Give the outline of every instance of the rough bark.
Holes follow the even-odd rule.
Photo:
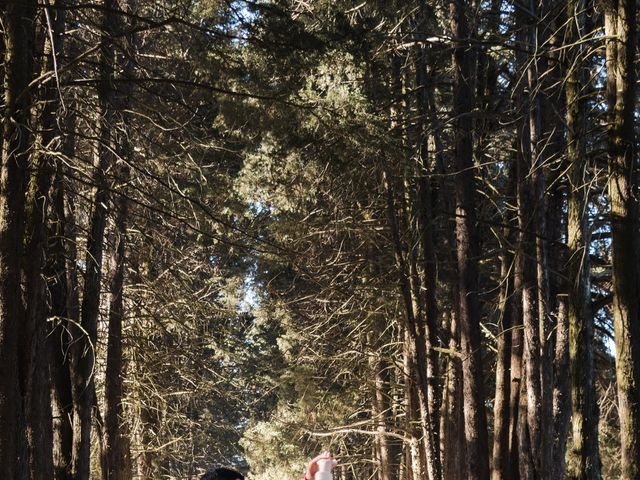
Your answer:
[[[114,265],[115,271],[111,280],[109,289],[111,297],[109,312],[109,325],[107,351],[107,362],[105,376],[105,408],[104,439],[105,453],[103,461],[103,479],[108,480],[123,480],[131,477],[131,472],[127,468],[127,452],[125,446],[126,439],[122,431],[123,365],[123,350],[122,327],[124,315],[124,295],[126,235],[128,200],[123,194],[117,201],[116,230],[116,246],[114,254]],[[123,179],[129,175],[122,175]]]
[[[536,156],[539,139],[539,110],[536,106],[536,99],[528,98],[525,110],[527,120],[519,126],[519,142],[516,165],[517,179],[516,197],[519,235],[516,263],[516,286],[521,300],[522,332],[522,354],[520,392],[519,407],[519,412],[517,420],[518,452],[516,460],[520,465],[520,477],[524,480],[540,469],[541,449],[541,423],[542,407],[540,319],[538,315],[538,284],[536,234],[537,217],[534,204],[535,186],[532,163]],[[523,6],[516,6],[515,18],[518,25],[518,42],[526,42],[528,38],[527,12]],[[519,69],[529,64],[529,59],[519,52],[517,59]],[[527,69],[528,81],[530,85],[534,80],[530,65]]]
[[[119,196],[114,200],[116,213],[115,230],[114,272],[109,285],[110,296],[107,359],[105,378],[105,406],[103,476],[104,480],[125,480],[131,478],[130,456],[128,439],[124,427],[122,402],[124,392],[123,385],[124,367],[122,331],[125,314],[124,307],[124,292],[126,264],[126,246],[129,203],[127,186],[130,180],[130,170],[129,163],[135,160],[127,129],[130,118],[128,111],[133,90],[133,83],[125,82],[113,99],[118,121],[111,133],[115,138],[116,151],[119,157],[115,171],[115,176],[118,183]],[[129,33],[125,38],[120,64],[125,80],[134,76],[136,38],[134,33]],[[135,0],[129,0],[127,8],[130,12],[134,12]],[[134,31],[134,25],[129,25],[130,32]]]
[[[494,429],[491,472],[491,480],[499,480],[508,479],[510,470],[509,443],[509,430],[510,416],[509,403],[511,392],[511,329],[513,313],[513,288],[512,259],[505,246],[500,256],[501,272],[501,280],[499,304],[500,308],[500,316],[497,346],[496,363],[496,381],[494,407]]]
[[[27,241],[24,271],[25,270],[27,307],[26,311],[25,334],[27,350],[23,352],[23,362],[27,374],[24,382],[27,386],[25,407],[27,415],[27,439],[29,451],[30,478],[48,480],[53,477],[53,432],[52,428],[51,383],[49,368],[49,354],[47,336],[47,320],[49,313],[47,298],[47,286],[44,274],[47,265],[46,254],[48,239],[46,212],[49,208],[49,193],[55,170],[55,153],[60,150],[60,137],[57,122],[59,111],[59,95],[57,82],[50,81],[42,85],[39,97],[41,106],[39,111],[38,130],[35,141],[34,166],[28,200]],[[57,4],[45,7],[42,37],[45,39],[44,58],[41,75],[46,75],[56,71],[62,54],[61,35],[64,29],[64,10],[55,8]]]
[[[430,87],[427,82],[426,55],[424,47],[419,47],[416,62],[416,82],[418,89],[418,112],[422,120],[418,127],[418,180],[416,200],[417,210],[416,219],[422,263],[421,278],[424,300],[424,333],[427,368],[427,406],[430,423],[430,443],[426,447],[429,451],[431,480],[438,480],[442,478],[442,463],[439,446],[440,403],[442,396],[439,378],[438,354],[436,350],[437,342],[439,311],[436,296],[437,265],[435,252],[433,214],[429,173],[428,134],[426,122],[428,114],[428,95],[427,91]],[[426,15],[426,7],[422,3],[423,15]]]
[[[374,459],[377,470],[376,479],[381,480],[390,480],[398,478],[397,473],[394,469],[392,447],[388,434],[389,414],[391,408],[389,404],[389,368],[384,359],[379,340],[371,332],[368,336],[368,342],[371,348],[369,355],[369,367],[372,380],[372,416],[377,434],[374,441]],[[374,332],[380,332],[384,331],[383,321],[377,321]]]
[[[73,216],[71,211],[67,212],[68,202],[66,198],[67,190],[63,161],[57,157],[55,164],[55,175],[52,187],[47,266],[47,279],[50,298],[50,316],[51,326],[48,336],[48,348],[50,357],[51,401],[53,420],[53,447],[54,479],[59,480],[71,480],[71,467],[73,432],[73,405],[70,358],[71,334],[79,320],[79,311],[77,293],[77,276],[74,272],[77,267],[76,238],[73,226]],[[69,107],[63,124],[61,153],[64,159],[72,159],[75,154],[75,116]]]
[[[550,419],[550,391],[551,381],[549,368],[547,315],[548,299],[548,288],[546,246],[545,200],[548,132],[545,126],[547,104],[545,96],[545,84],[543,77],[548,74],[546,55],[537,53],[545,47],[547,39],[547,27],[541,22],[533,22],[537,15],[546,15],[547,9],[535,2],[530,2],[531,23],[527,45],[534,51],[528,62],[527,74],[529,96],[528,103],[530,146],[530,157],[525,164],[527,169],[521,172],[522,183],[531,183],[529,190],[523,194],[529,197],[525,213],[530,217],[525,220],[530,237],[530,245],[535,248],[524,250],[531,255],[535,252],[535,278],[523,292],[525,340],[525,360],[527,379],[527,399],[530,442],[536,474],[546,478],[550,464],[550,436],[548,428],[551,424]],[[525,278],[533,266],[525,265]]]
[[[460,334],[456,308],[454,307],[451,312],[449,326],[450,333],[449,346],[450,353],[446,364],[441,419],[441,435],[443,466],[443,478],[449,480],[466,480],[467,476],[465,457],[465,451],[466,447],[464,433],[463,390],[462,362],[460,351]],[[452,295],[454,301],[458,299],[457,290]]]
[[[616,373],[620,422],[622,479],[628,480],[640,478],[640,278],[639,212],[637,196],[638,180],[637,163],[635,157],[635,145],[634,124],[636,86],[635,64],[636,42],[636,2],[629,0],[606,0],[605,5],[605,31],[607,38],[606,56],[608,76],[607,82],[608,104],[610,114],[609,141],[609,175],[608,190],[611,214],[613,272],[613,311],[616,349]]]
[[[469,35],[466,17],[466,3],[462,0],[455,0],[450,3],[451,30],[455,43],[452,59],[454,90],[454,105],[456,157],[455,191],[456,205],[456,245],[458,272],[459,308],[464,386],[464,410],[468,479],[473,480],[489,479],[489,463],[487,421],[486,417],[481,349],[480,312],[478,296],[477,234],[476,227],[474,173],[471,114],[473,102],[473,83],[468,41]]]
[[[585,2],[581,0],[570,0],[567,5],[569,21],[567,32],[567,40],[571,46],[567,57],[577,60],[568,68],[566,86],[567,161],[568,165],[567,235],[569,283],[568,309],[569,331],[569,345],[572,391],[572,450],[578,462],[572,462],[568,474],[569,478],[582,480],[601,479],[598,448],[598,414],[595,382],[593,344],[594,340],[594,321],[591,309],[591,293],[589,245],[590,241],[587,211],[589,180],[588,172],[589,166],[585,151],[584,84],[584,69],[581,62],[583,55],[580,30],[584,25]]]
[[[50,372],[52,385],[51,398],[53,425],[53,448],[54,476],[55,480],[71,480],[71,453],[73,435],[72,424],[72,402],[70,369],[68,353],[70,339],[68,327],[68,287],[67,282],[65,242],[64,182],[62,174],[62,163],[58,162],[56,174],[53,184],[52,207],[52,218],[49,236],[49,249],[50,253],[47,268],[48,288],[51,300],[50,315],[52,327],[48,337],[50,357]]]
[[[516,468],[518,468],[518,478],[525,480],[536,480],[535,465],[531,445],[528,418],[528,411],[527,380],[527,376],[524,375],[520,384],[520,389],[517,427],[518,431],[517,439],[518,443],[518,457],[516,460]],[[526,368],[526,360],[523,360],[523,372]]]
[[[109,191],[106,178],[106,171],[113,162],[113,148],[110,130],[113,126],[113,102],[114,88],[112,84],[114,69],[114,43],[117,20],[117,2],[113,0],[105,0],[101,23],[103,42],[100,49],[100,80],[98,90],[99,107],[98,112],[98,144],[96,148],[96,165],[94,178],[95,192],[87,242],[86,268],[81,308],[81,324],[83,331],[82,337],[76,341],[73,352],[74,380],[74,430],[72,470],[76,480],[85,480],[89,479],[92,419],[95,402],[95,386],[94,382],[95,350],[101,290],[103,245],[107,214]]]
[[[399,231],[398,219],[392,190],[386,172],[383,179],[386,192],[388,220],[394,244],[394,254],[400,278],[399,285],[404,302],[405,326],[406,330],[405,343],[405,356],[408,360],[407,380],[409,389],[415,390],[415,397],[422,432],[421,436],[426,439],[423,445],[432,445],[433,439],[433,433],[430,429],[431,421],[427,404],[427,373],[426,368],[427,364],[426,345],[417,315],[419,309],[415,295],[412,291],[410,267],[407,263],[402,242]],[[420,460],[421,467],[416,471],[420,472],[431,464],[431,458],[423,453],[421,448],[412,441],[411,446],[414,463],[418,461],[418,457],[425,456],[428,464],[423,466]],[[418,473],[418,478],[422,478],[422,473]]]
[[[513,312],[513,318],[511,336],[510,371],[509,426],[509,471],[508,475],[511,480],[519,480],[519,432],[520,428],[519,421],[519,410],[520,404],[521,384],[524,380],[524,374],[522,366],[522,360],[524,337],[522,323],[522,273],[520,267],[521,263],[518,257],[521,253],[517,252],[515,260],[514,273]]]
[[[30,102],[28,87],[32,74],[32,60],[34,52],[34,31],[35,1],[10,2],[3,6],[4,48],[4,107],[2,141],[2,161],[0,173],[0,379],[0,463],[5,478],[22,479],[27,475],[27,460],[25,448],[24,413],[22,401],[22,394],[19,390],[18,362],[20,330],[23,325],[24,306],[21,300],[20,279],[24,222],[26,182],[30,133],[28,129]]]
[[[556,349],[554,361],[555,381],[553,395],[554,437],[552,480],[562,480],[565,474],[566,454],[566,446],[569,432],[571,415],[571,378],[567,373],[570,369],[569,342],[569,326],[567,300],[566,295],[559,295],[558,304],[556,343]]]

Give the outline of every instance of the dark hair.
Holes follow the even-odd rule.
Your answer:
[[[239,472],[233,469],[225,468],[219,467],[221,468],[216,468],[205,473],[201,479],[202,480],[244,480],[244,476]]]

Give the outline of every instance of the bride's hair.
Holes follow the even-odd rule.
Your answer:
[[[201,480],[244,480],[244,476],[239,472],[235,470],[229,468],[219,467],[221,468],[216,468],[205,473]]]

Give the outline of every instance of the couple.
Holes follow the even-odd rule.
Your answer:
[[[201,480],[244,480],[244,476],[240,473],[234,470],[227,468],[216,468],[204,474]],[[315,475],[318,470],[318,466],[317,463],[319,460],[332,459],[330,452],[324,452],[310,461],[304,473],[303,480],[313,480]]]

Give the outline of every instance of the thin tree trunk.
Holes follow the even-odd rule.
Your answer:
[[[71,372],[72,366],[70,353],[73,338],[79,338],[80,331],[77,327],[79,320],[79,303],[78,294],[76,237],[72,201],[67,196],[67,190],[64,175],[64,163],[57,158],[52,198],[52,220],[49,246],[48,287],[51,298],[51,311],[52,327],[49,337],[49,347],[51,363],[53,434],[54,475],[56,480],[71,480],[73,437],[73,402]],[[66,160],[75,156],[75,116],[69,107],[63,135],[62,155]]]
[[[406,330],[410,343],[404,350],[410,357],[411,365],[409,373],[417,404],[421,434],[417,437],[423,440],[416,445],[411,441],[412,459],[420,458],[420,469],[417,478],[423,478],[424,474],[431,478],[439,478],[438,463],[436,457],[439,456],[438,445],[435,441],[437,437],[431,428],[432,422],[428,405],[428,366],[424,322],[424,311],[420,293],[421,288],[417,264],[417,249],[415,245],[410,249],[409,255],[401,236],[400,220],[408,215],[400,217],[396,208],[394,194],[389,173],[385,167],[382,182],[386,194],[387,218],[393,241],[395,262],[400,277],[399,286],[404,305]],[[399,99],[402,86],[400,62],[398,58],[394,57],[392,65],[392,90],[395,97]],[[398,124],[401,117],[396,109],[392,113],[392,124]],[[413,216],[414,212],[410,212],[409,219]],[[401,201],[405,198],[401,195]]]
[[[75,157],[75,112],[67,101],[63,122],[60,113],[59,69],[63,52],[72,57],[74,53],[62,39],[65,28],[66,9],[58,6],[69,7],[73,2],[56,0],[45,16],[45,20],[51,31],[44,33],[46,37],[54,42],[54,51],[50,52],[49,73],[55,69],[55,82],[51,81],[46,88],[51,113],[55,114],[49,121],[50,136],[57,135],[55,148],[61,156],[56,154],[49,161],[52,178],[50,201],[50,215],[48,229],[45,235],[48,239],[45,269],[50,306],[49,313],[50,328],[47,333],[47,353],[49,360],[50,396],[52,424],[53,475],[56,480],[71,480],[71,470],[73,435],[73,403],[69,352],[72,338],[70,334],[78,320],[77,308],[70,308],[70,294],[68,264],[76,268],[75,236],[70,234],[65,209],[66,190],[64,175],[64,163]],[[42,144],[49,149],[54,148],[50,138]],[[77,296],[77,279],[75,283]]]
[[[405,341],[404,356],[407,361],[407,386],[408,410],[407,415],[408,421],[413,415],[414,408],[411,401],[414,397],[417,404],[415,409],[420,415],[419,419],[424,431],[424,426],[429,424],[429,420],[423,417],[427,414],[425,389],[426,381],[425,375],[426,365],[426,356],[424,350],[424,343],[416,326],[415,307],[411,289],[409,269],[406,263],[399,234],[398,220],[395,208],[392,189],[385,173],[383,180],[385,186],[387,199],[387,210],[391,232],[394,242],[396,263],[400,276],[400,288],[404,302],[405,318]],[[422,479],[424,475],[419,443],[415,437],[410,440],[412,462],[414,466],[414,478]]]
[[[555,360],[554,369],[556,373],[553,396],[554,438],[552,480],[562,480],[565,474],[566,454],[566,445],[569,432],[571,413],[571,385],[570,376],[566,374],[570,369],[569,342],[569,327],[567,299],[565,295],[560,295],[558,301],[558,305]]]
[[[368,342],[371,348],[369,355],[369,366],[371,375],[373,379],[372,390],[372,416],[377,434],[374,441],[374,458],[377,469],[377,476],[378,480],[391,480],[397,478],[397,474],[393,475],[392,454],[392,450],[391,443],[387,434],[388,428],[388,415],[390,410],[388,390],[389,378],[389,369],[383,359],[383,355],[380,349],[379,341],[375,338],[373,333],[369,333],[368,338]],[[380,332],[384,331],[384,326],[382,321],[377,322],[374,332]]]
[[[451,309],[445,338],[450,352],[445,362],[443,386],[441,393],[439,438],[442,469],[442,478],[449,480],[466,480],[467,476],[466,461],[466,444],[464,426],[462,359],[460,341],[460,326],[458,310],[459,295],[456,283],[457,268],[453,267],[449,273],[450,279],[447,283],[454,285],[450,292]],[[429,121],[431,136],[426,136],[427,149],[434,148],[434,170],[440,194],[436,204],[439,200],[441,210],[451,213],[454,209],[454,200],[446,193],[452,189],[447,181],[448,176],[444,152],[442,123],[438,117],[438,108],[435,94],[431,79],[434,73],[430,73],[425,81],[422,99],[426,104],[426,111],[420,111]],[[448,252],[449,263],[454,266],[457,262],[455,247],[456,239],[454,230],[450,230],[448,234],[440,238],[437,247],[435,241],[439,237],[433,236],[433,250]],[[429,218],[433,226],[436,222],[433,209]],[[431,189],[424,189],[423,194],[427,194]],[[430,263],[431,259],[425,257],[425,261]],[[428,247],[425,243],[424,249],[428,252]],[[424,58],[425,64],[429,63]]]
[[[410,466],[407,470],[410,474],[410,478],[414,480],[426,480],[421,449],[419,430],[417,426],[420,422],[415,375],[416,369],[414,342],[407,328],[404,328],[404,349],[403,353],[404,363],[405,385],[405,401],[406,433],[405,447],[408,447],[407,456]]]
[[[525,433],[529,438],[527,439],[519,438],[518,444],[529,449],[533,448],[534,439],[540,440],[539,433],[536,429],[538,425],[541,404],[540,387],[540,345],[538,328],[537,305],[537,300],[535,296],[535,263],[530,254],[535,251],[534,242],[531,241],[531,236],[527,229],[531,227],[525,218],[530,210],[530,197],[527,193],[528,188],[525,176],[520,167],[518,200],[519,218],[519,225],[522,237],[519,244],[518,272],[522,302],[522,321],[523,325],[522,352],[522,372],[521,383],[526,383],[526,388],[521,388],[520,395],[526,395],[524,399],[520,398],[520,406],[526,408],[526,414],[524,418],[527,424],[526,428],[521,424],[518,429],[518,437]],[[520,463],[529,458],[534,459],[531,450],[525,452],[520,450]],[[519,414],[518,423],[523,420],[523,416]],[[529,467],[524,470],[529,472]]]
[[[545,427],[550,422],[547,413],[548,387],[551,383],[548,377],[548,364],[546,352],[547,297],[545,226],[545,206],[546,132],[543,124],[546,114],[546,102],[544,96],[544,82],[540,79],[546,72],[547,62],[545,56],[538,53],[545,46],[546,36],[546,27],[539,22],[532,22],[529,32],[528,45],[534,52],[528,62],[528,68],[530,156],[526,164],[527,169],[521,172],[521,180],[527,184],[531,178],[531,187],[524,193],[526,205],[524,213],[529,216],[522,226],[530,231],[530,242],[526,242],[533,249],[525,248],[528,255],[535,255],[535,267],[526,261],[524,269],[526,290],[523,291],[525,340],[525,364],[527,379],[527,417],[531,451],[537,475],[546,477],[548,435]],[[537,18],[537,14],[545,14],[545,9],[538,8],[537,1],[531,0],[529,7],[531,16]],[[526,279],[532,268],[530,284]]]
[[[622,480],[635,480],[640,479],[640,273],[639,212],[637,196],[638,175],[634,144],[636,140],[634,132],[636,95],[635,55],[636,51],[636,2],[631,0],[609,0],[605,2],[605,31],[607,38],[606,54],[608,77],[607,81],[608,103],[610,115],[609,143],[610,147],[608,192],[611,211],[613,271],[613,311],[616,347],[616,373],[618,392],[618,406],[620,421]]]
[[[439,312],[436,296],[436,285],[437,271],[433,227],[433,217],[429,171],[427,118],[428,114],[428,91],[426,64],[426,55],[424,47],[419,47],[416,62],[416,82],[418,89],[417,105],[421,120],[418,127],[418,161],[416,207],[417,212],[416,219],[422,263],[421,282],[424,292],[424,333],[427,368],[427,406],[430,423],[428,427],[430,431],[427,447],[429,455],[429,468],[431,480],[440,480],[442,476],[442,462],[440,454],[439,416],[442,395],[439,380],[438,354],[436,350]],[[425,2],[421,2],[422,17],[426,15]]]
[[[521,480],[537,480],[530,438],[528,418],[528,412],[527,379],[526,374],[519,385],[520,389],[517,427],[518,431],[517,435],[519,456],[515,464],[519,471],[518,475]],[[526,371],[526,360],[523,360],[523,371]]]
[[[555,331],[552,321],[554,317],[550,314],[554,305],[551,300],[555,301],[555,293],[551,293],[549,249],[549,232],[553,230],[547,222],[549,207],[547,188],[547,179],[550,163],[559,152],[559,146],[554,140],[554,131],[562,132],[562,123],[559,115],[553,113],[549,99],[554,92],[561,91],[558,86],[563,82],[556,82],[556,86],[550,87],[553,70],[549,65],[553,54],[548,51],[556,13],[552,8],[554,4],[549,0],[539,0],[537,16],[546,20],[537,22],[537,43],[529,42],[540,52],[529,65],[535,67],[536,71],[532,73],[533,84],[530,85],[530,92],[539,92],[534,96],[537,111],[531,112],[540,123],[536,125],[538,142],[532,150],[532,161],[535,195],[535,218],[536,247],[538,324],[540,343],[540,391],[541,399],[539,425],[541,437],[536,460],[539,465],[537,474],[543,478],[548,478],[552,469],[553,445],[553,358],[555,351]],[[553,222],[558,222],[561,218],[553,218]]]
[[[527,480],[535,471],[540,469],[541,449],[541,422],[542,407],[540,323],[538,313],[538,294],[536,234],[536,216],[534,206],[534,197],[535,187],[532,174],[532,161],[536,158],[539,130],[538,108],[530,104],[537,99],[528,98],[528,122],[523,122],[517,161],[517,200],[519,236],[516,270],[516,285],[521,297],[523,334],[522,343],[522,373],[520,387],[520,396],[527,396],[519,399],[520,411],[517,421],[517,430],[519,451],[517,459],[522,480]],[[515,15],[519,28],[518,37],[520,43],[528,38],[525,33],[527,16],[523,6],[517,4]],[[517,60],[520,67],[529,64],[528,59],[519,54]],[[531,77],[531,66],[526,72]],[[529,85],[534,80],[530,78]],[[530,460],[536,463],[529,464]],[[527,425],[522,424],[523,419]]]
[[[80,420],[80,398],[83,393],[83,386],[80,380],[79,366],[83,352],[84,338],[85,334],[80,326],[80,293],[77,244],[78,232],[75,215],[75,202],[72,192],[65,192],[65,245],[66,259],[65,266],[67,278],[67,310],[69,342],[69,350],[64,352],[68,357],[72,399],[71,416],[72,435],[71,456],[71,463],[67,469],[71,478],[77,479],[81,437]]]
[[[101,290],[103,245],[107,214],[108,190],[106,171],[113,162],[113,156],[110,130],[113,126],[113,95],[114,45],[117,21],[116,12],[117,4],[115,0],[104,0],[104,8],[102,20],[102,40],[100,62],[100,81],[98,91],[99,106],[98,117],[98,141],[96,157],[97,162],[94,180],[96,188],[87,244],[86,269],[81,308],[81,324],[84,334],[81,341],[76,341],[74,349],[74,365],[77,369],[74,373],[74,431],[73,454],[73,474],[77,480],[85,480],[89,479],[91,442],[92,416],[95,403],[94,369],[95,365],[95,350]]]
[[[451,30],[455,43],[452,60],[454,84],[454,107],[456,146],[456,166],[457,172],[455,177],[457,261],[458,265],[459,307],[462,355],[463,359],[465,432],[467,443],[468,479],[473,480],[486,480],[489,476],[488,436],[484,394],[481,349],[480,310],[478,295],[477,235],[476,230],[474,174],[471,115],[473,100],[472,68],[470,63],[467,40],[469,36],[466,18],[466,3],[462,0],[453,0],[450,4]]]
[[[521,249],[519,246],[514,261],[514,270],[513,315],[511,337],[510,368],[509,429],[509,469],[508,478],[512,480],[519,480],[519,450],[519,434],[521,429],[519,412],[520,408],[520,397],[524,380],[524,372],[522,362],[524,338],[522,319],[522,287],[523,281],[521,253]],[[512,168],[517,168],[514,164]]]
[[[55,157],[51,153],[59,150],[59,134],[57,124],[59,105],[59,91],[55,82],[49,82],[42,86],[39,126],[34,157],[36,165],[32,176],[28,204],[28,236],[25,266],[27,308],[25,328],[28,348],[23,354],[27,371],[26,386],[27,439],[29,450],[30,478],[48,480],[53,477],[53,440],[51,398],[51,379],[49,375],[49,346],[46,339],[48,310],[47,305],[47,287],[44,273],[47,262],[45,253],[48,239],[46,221],[49,193],[55,169]],[[61,34],[64,29],[64,10],[56,9],[57,4],[53,3],[53,8],[45,7],[42,27],[45,44],[42,75],[49,74],[57,69],[62,50]]]
[[[73,432],[72,427],[72,402],[70,368],[68,357],[70,338],[68,327],[68,290],[65,257],[65,241],[64,183],[62,171],[62,163],[58,161],[56,175],[54,180],[52,200],[53,206],[53,217],[51,226],[49,247],[50,253],[47,276],[51,302],[50,316],[54,325],[49,334],[50,369],[52,386],[51,399],[53,422],[53,448],[54,476],[55,480],[71,480],[71,465]]]
[[[441,434],[443,466],[443,478],[447,480],[467,480],[467,468],[465,459],[466,445],[464,431],[463,393],[463,382],[459,324],[457,310],[454,305],[450,315],[450,337],[448,346],[450,351],[446,365],[441,418]],[[455,301],[458,297],[456,287],[451,298]]]
[[[511,391],[511,328],[513,313],[512,302],[513,304],[512,259],[508,252],[508,247],[504,246],[500,257],[501,269],[501,280],[499,306],[500,304],[500,317],[496,361],[496,380],[494,410],[494,429],[491,480],[501,480],[508,479],[510,470],[509,459],[509,432],[510,416],[509,403]]]
[[[105,452],[103,464],[103,479],[108,480],[125,480],[131,476],[131,472],[127,470],[127,454],[125,446],[125,438],[122,431],[123,364],[122,326],[124,315],[124,303],[123,299],[125,274],[126,229],[128,212],[128,201],[125,194],[117,200],[116,231],[116,247],[114,255],[115,272],[110,283],[110,291],[111,297],[109,313],[109,324],[107,354],[107,362],[105,376]],[[126,181],[127,173],[120,177]]]
[[[577,458],[568,474],[569,478],[580,480],[597,480],[601,478],[598,445],[598,414],[595,382],[593,345],[594,341],[594,321],[591,309],[591,293],[589,249],[590,239],[588,221],[588,197],[589,179],[584,137],[585,129],[583,90],[585,84],[582,63],[583,53],[580,30],[584,27],[585,4],[584,0],[570,0],[567,5],[569,22],[567,34],[567,40],[571,46],[568,55],[574,63],[567,73],[566,89],[567,157],[568,168],[567,233],[567,244],[569,251],[569,293],[568,302],[569,336],[572,389],[572,450]]]
[[[109,313],[109,324],[105,381],[105,428],[103,468],[103,479],[108,480],[126,480],[131,478],[129,443],[123,428],[124,423],[122,418],[123,382],[124,366],[122,333],[124,315],[124,293],[126,257],[126,234],[128,218],[128,185],[130,178],[130,168],[128,163],[133,161],[133,150],[128,136],[127,127],[130,120],[128,110],[133,91],[133,83],[125,82],[113,99],[119,121],[112,134],[115,138],[116,150],[119,157],[116,170],[116,179],[120,184],[120,194],[115,201],[116,216],[115,223],[116,248],[114,254],[114,273],[109,287],[111,298]],[[134,73],[136,42],[135,33],[129,33],[126,37],[121,63],[124,79],[133,78]],[[129,0],[127,7],[130,12],[135,13],[135,0]],[[135,24],[127,27],[133,32]]]

